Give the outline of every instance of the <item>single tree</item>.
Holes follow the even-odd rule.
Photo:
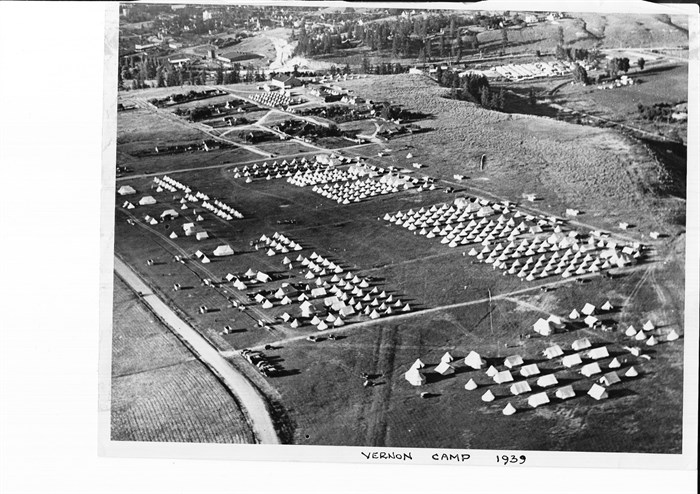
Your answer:
[[[646,63],[644,58],[640,58],[637,60],[637,64],[638,66],[640,71],[643,70],[644,70],[645,63]]]
[[[537,101],[534,89],[532,88],[530,88],[528,94],[528,100],[529,104],[534,106],[535,105]]]

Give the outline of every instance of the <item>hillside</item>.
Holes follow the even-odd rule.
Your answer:
[[[618,221],[634,222],[649,228],[663,230],[665,221],[658,216],[664,199],[655,192],[666,172],[642,144],[612,130],[575,125],[536,116],[506,114],[483,109],[471,103],[447,99],[442,96],[448,92],[426,77],[415,75],[396,75],[352,81],[343,84],[358,94],[372,99],[393,101],[410,109],[435,115],[432,119],[421,124],[436,130],[387,144],[391,148],[404,144],[415,146],[414,157],[428,166],[427,173],[450,180],[455,173],[471,176],[470,185],[516,200],[522,200],[522,193],[535,193],[543,198],[542,204],[561,215],[567,207],[579,209],[599,218],[603,223],[614,224]],[[478,163],[482,153],[487,155],[486,172],[479,172]],[[396,164],[411,165],[402,161],[397,152]]]

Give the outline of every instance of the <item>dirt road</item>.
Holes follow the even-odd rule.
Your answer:
[[[142,300],[176,333],[187,342],[203,363],[217,374],[225,385],[238,400],[249,421],[258,443],[267,444],[279,444],[280,442],[269,414],[265,400],[254,386],[228,363],[222,355],[214,348],[195,330],[179,317],[176,313],[154,294],[151,290],[138,276],[135,272],[119,259],[115,257],[115,271],[132,289],[142,294]]]

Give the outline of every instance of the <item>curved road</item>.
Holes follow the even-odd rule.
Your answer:
[[[156,296],[140,277],[122,261],[115,257],[115,272],[134,290],[143,294],[141,298],[172,330],[185,340],[196,353],[202,362],[219,376],[224,384],[238,399],[250,423],[257,441],[264,444],[279,444],[280,442],[269,414],[265,401],[262,396],[254,386],[228,363],[223,356],[204,339],[199,333],[183,320],[160,299]]]

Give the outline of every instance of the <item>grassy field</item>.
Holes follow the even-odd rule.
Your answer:
[[[653,47],[680,46],[688,44],[687,18],[682,16],[584,13],[567,13],[568,17],[553,22],[547,21],[522,27],[508,28],[508,45],[505,51],[509,54],[543,51],[553,51],[556,47],[556,34],[560,25],[564,31],[564,41],[567,46],[592,49],[596,48],[601,49],[627,47]],[[490,30],[477,33],[480,49],[487,53],[501,50],[501,30]]]
[[[629,74],[635,81],[635,85],[606,90],[600,90],[593,86],[588,87],[568,85],[561,88],[551,100],[556,103],[589,114],[632,125],[653,132],[662,134],[679,133],[687,143],[687,123],[648,122],[642,119],[637,109],[638,104],[649,106],[660,103],[675,104],[688,101],[688,68],[686,64],[673,67],[666,66]]]
[[[115,280],[113,336],[111,423],[113,441],[147,441],[229,443],[249,443],[254,441],[252,431],[237,403],[222,384],[192,354],[182,343],[149,312],[119,278]]]
[[[427,162],[429,175],[449,180],[456,174],[467,175],[470,188],[491,192],[514,201],[522,201],[522,193],[535,193],[543,198],[539,206],[561,215],[565,208],[575,207],[600,224],[612,226],[626,218],[641,228],[663,231],[672,234],[679,230],[650,214],[649,205],[658,197],[646,195],[641,191],[653,189],[658,182],[659,166],[641,144],[614,131],[570,124],[525,115],[497,113],[484,110],[470,103],[450,100],[441,96],[447,92],[423,76],[398,75],[348,81],[344,84],[357,93],[373,99],[385,99],[435,116],[419,124],[435,131],[397,139],[387,144],[392,149],[410,149],[415,158],[406,161],[405,151],[393,153],[388,161],[397,166],[407,166],[413,161]],[[478,171],[481,154],[487,154],[485,172]],[[611,212],[609,200],[617,206]]]
[[[124,198],[116,198],[115,251],[137,270],[160,296],[221,351],[273,344],[265,353],[280,361],[287,374],[267,380],[258,375],[254,379],[287,420],[288,442],[311,444],[529,449],[583,451],[680,452],[683,339],[645,350],[650,359],[633,357],[623,347],[632,343],[620,331],[606,332],[579,328],[547,338],[521,338],[538,318],[552,314],[563,316],[587,302],[599,305],[609,299],[617,309],[604,317],[624,328],[653,320],[662,335],[672,329],[683,334],[683,227],[665,222],[658,214],[673,200],[654,194],[659,168],[645,147],[612,131],[572,125],[548,119],[492,112],[442,97],[443,90],[425,77],[401,75],[347,81],[342,84],[364,98],[390,101],[431,116],[417,124],[434,130],[373,145],[348,148],[341,154],[364,156],[370,163],[408,167],[415,161],[427,165],[425,173],[442,180],[435,191],[403,191],[345,206],[282,180],[257,180],[249,183],[233,177],[232,166],[169,175],[242,211],[244,219],[223,221],[194,205],[180,211],[178,194],[151,191],[152,178],[124,179],[138,191],[132,203],[149,190],[159,203],[126,211],[120,207]],[[481,197],[493,195],[523,203],[523,193],[537,193],[542,199],[524,208],[562,215],[567,207],[583,210],[580,220],[594,227],[614,229],[619,220],[635,225],[623,235],[648,243],[650,228],[668,235],[653,243],[648,260],[611,280],[595,278],[585,284],[563,283],[546,292],[538,290],[542,282],[529,283],[499,273],[462,255],[466,248],[451,248],[379,219],[385,214],[454,200],[444,192],[448,185]],[[294,329],[273,319],[288,308],[263,309],[253,303],[240,312],[230,302],[244,300],[244,294],[220,280],[228,273],[242,273],[250,268],[271,274],[275,281],[251,287],[275,290],[284,282],[301,280],[302,270],[285,271],[281,255],[270,256],[251,247],[250,241],[278,231],[301,243],[305,257],[315,251],[360,276],[373,276],[372,284],[411,304],[414,312],[374,321],[363,315],[337,331],[337,339],[312,343],[304,337],[317,331],[309,325]],[[503,357],[516,353],[556,374],[561,384],[573,384],[579,397],[528,411],[525,396],[506,398],[507,385],[489,385],[482,371],[468,371],[459,363],[455,377],[437,379],[434,372],[425,387],[413,388],[402,375],[418,356],[431,366],[448,350],[459,358],[474,349],[500,368]],[[544,347],[557,342],[564,347],[582,336],[608,346],[611,356],[623,361],[622,372],[634,364],[641,376],[611,387],[609,400],[598,402],[584,395],[593,381],[538,355]],[[211,263],[172,261],[175,255],[191,258],[198,249],[208,254],[222,242],[231,245],[237,255],[212,259]],[[196,220],[211,236],[202,242],[183,235],[182,224]],[[180,218],[150,226],[143,225],[145,215],[159,217],[163,210],[174,207],[181,212]],[[377,374],[375,386],[363,387],[360,373]],[[508,418],[499,412],[510,401],[520,412]],[[488,405],[479,399],[488,387],[498,397]],[[482,386],[476,392],[463,389],[470,377]],[[134,382],[141,400],[153,391]],[[278,152],[299,152],[298,146],[287,143]],[[486,169],[479,172],[480,155],[487,154]],[[453,174],[466,174],[470,179],[456,183]],[[269,322],[268,328],[255,328],[258,318]],[[206,277],[214,281],[214,287],[201,284]],[[233,329],[228,335],[220,334],[226,325]],[[421,390],[434,395],[421,400]],[[378,151],[392,149],[380,159]]]

